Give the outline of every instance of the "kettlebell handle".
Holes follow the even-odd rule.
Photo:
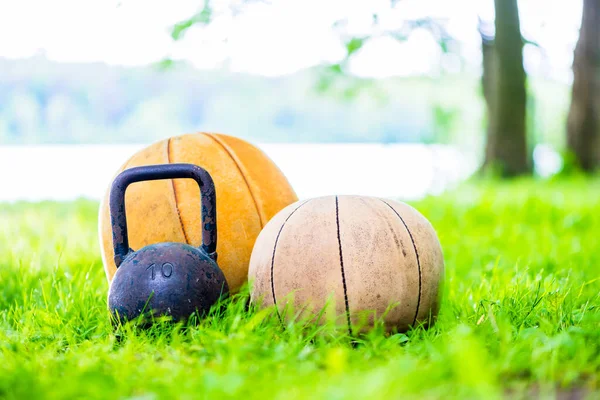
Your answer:
[[[115,264],[117,269],[132,250],[129,246],[125,202],[125,193],[128,186],[134,182],[182,178],[192,178],[199,184],[201,195],[201,210],[202,244],[201,249],[216,261],[217,230],[216,217],[216,194],[213,180],[207,171],[197,165],[182,163],[173,164],[166,164],[134,167],[121,172],[114,180],[111,187],[109,202],[112,230]]]

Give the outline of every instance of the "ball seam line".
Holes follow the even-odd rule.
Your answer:
[[[419,255],[416,244],[414,240],[413,236],[408,226],[402,217],[389,203],[382,199],[380,199],[383,203],[387,205],[398,217],[406,229],[408,233],[412,243],[415,252],[418,270],[419,282],[419,286],[417,304],[415,314],[412,325],[414,326],[416,323],[419,311],[421,298],[422,286],[422,275]]]
[[[183,222],[178,204],[177,192],[175,188],[175,184],[173,179],[170,179],[171,187],[173,192],[174,198],[175,209],[177,213],[182,231],[186,242],[189,246],[190,241],[186,232],[185,226]],[[171,164],[171,137],[167,141],[167,163]]]
[[[246,185],[250,194],[250,196],[255,206],[259,219],[261,230],[266,223],[265,219],[266,219],[257,202],[255,194],[252,189],[247,176],[241,163],[237,158],[234,153],[226,144],[213,134],[209,133],[202,133],[206,136],[210,138],[220,146],[224,149],[227,154],[236,166]]]
[[[349,335],[352,336],[352,329],[350,317],[349,303],[347,293],[347,286],[344,267],[341,237],[340,233],[339,212],[338,196],[335,196],[336,217],[337,235],[339,249],[340,263],[342,279],[344,295],[346,313]]]
[[[275,307],[276,312],[280,321],[280,322],[284,323],[278,309],[277,304],[275,293],[274,276],[274,262],[278,241],[284,227],[293,214],[306,204],[312,200],[310,199],[305,201],[293,210],[287,217],[282,224],[276,237],[273,249],[270,274],[271,280],[271,285],[273,300]]]

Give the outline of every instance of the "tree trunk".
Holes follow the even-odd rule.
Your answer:
[[[493,31],[489,23],[479,20],[479,32],[481,37],[482,51],[482,61],[483,67],[481,85],[482,83],[483,94],[486,105],[487,124],[486,133],[485,161],[491,158],[492,152],[495,146],[494,125],[494,120],[493,116],[494,110],[493,106],[495,81],[494,80],[495,59],[494,54],[494,42]]]
[[[567,122],[567,146],[574,156],[576,161],[584,171],[591,172],[600,166],[600,0],[584,0],[583,13],[579,39],[575,49],[573,67],[574,79],[572,89],[572,99]]]
[[[497,168],[501,175],[506,177],[519,175],[530,172],[527,154],[526,129],[526,92],[525,83],[526,79],[522,55],[523,41],[521,36],[517,0],[495,0],[495,18],[494,63],[493,76],[494,87],[491,93],[491,123],[488,130],[488,145],[486,151],[485,167]]]

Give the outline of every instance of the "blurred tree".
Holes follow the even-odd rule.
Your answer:
[[[523,39],[521,34],[517,0],[495,0],[495,36],[493,40],[482,31],[481,26],[483,59],[484,63],[483,84],[484,95],[488,110],[488,124],[484,165],[484,170],[492,168],[498,171],[501,176],[508,177],[529,173],[531,169],[527,156],[526,113],[527,98],[526,93],[526,76],[523,65]]]
[[[507,177],[530,173],[531,167],[528,158],[528,150],[526,136],[526,77],[523,65],[523,47],[524,41],[521,35],[517,0],[495,0],[495,35],[481,31],[484,68],[482,80],[487,107],[488,121],[484,170],[492,169]],[[378,23],[379,17],[375,14],[372,19],[372,33],[358,37],[344,31],[345,21],[338,21],[334,26],[338,31],[346,49],[346,53],[342,60],[325,68],[318,86],[319,91],[340,91],[337,77],[347,76],[349,61],[367,42],[375,37],[389,36],[401,41],[406,40],[414,29],[427,29],[439,44],[444,53],[451,53],[458,45],[447,32],[444,23],[430,18],[424,18],[405,21],[392,31],[381,29]],[[204,0],[204,6],[200,12],[174,26],[172,32],[173,40],[179,40],[189,28],[197,24],[204,25],[210,24],[215,14],[212,10],[212,0]],[[365,86],[360,79],[350,87],[341,85],[344,97],[355,97],[357,90]],[[261,0],[240,0],[233,3],[233,7],[238,7],[242,4]],[[393,8],[400,0],[391,0],[389,5]]]
[[[584,0],[582,21],[579,39],[575,48],[573,66],[574,79],[572,89],[572,99],[567,122],[567,146],[574,156],[577,163],[584,171],[590,172],[600,167],[600,0]]]
[[[485,160],[492,159],[492,145],[495,141],[491,139],[494,134],[493,125],[494,127],[493,114],[494,109],[493,104],[493,96],[495,84],[494,77],[494,64],[495,60],[494,35],[493,24],[486,22],[479,18],[479,32],[481,37],[482,53],[482,74],[481,81],[484,99],[486,104],[487,127],[486,132],[486,137]]]

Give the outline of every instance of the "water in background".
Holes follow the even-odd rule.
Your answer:
[[[454,148],[440,145],[406,144],[263,144],[258,146],[280,167],[295,189],[300,199],[331,194],[357,194],[408,199],[417,199],[429,193],[438,193],[468,177],[476,168],[475,160],[470,160]],[[44,146],[0,146],[0,201],[30,200],[72,200],[80,197],[99,199],[123,162],[145,145],[48,145]]]
[[[277,164],[289,180],[300,198],[306,198],[334,194],[355,194],[415,200],[430,194],[438,194],[468,178],[477,168],[477,160],[452,146],[416,144],[258,144],[260,148]],[[0,146],[0,201],[72,200],[78,198],[100,199],[118,169],[132,154],[146,145],[55,145],[33,146]],[[561,158],[549,147],[539,144],[533,153],[537,174],[544,176],[550,175],[560,169]]]

